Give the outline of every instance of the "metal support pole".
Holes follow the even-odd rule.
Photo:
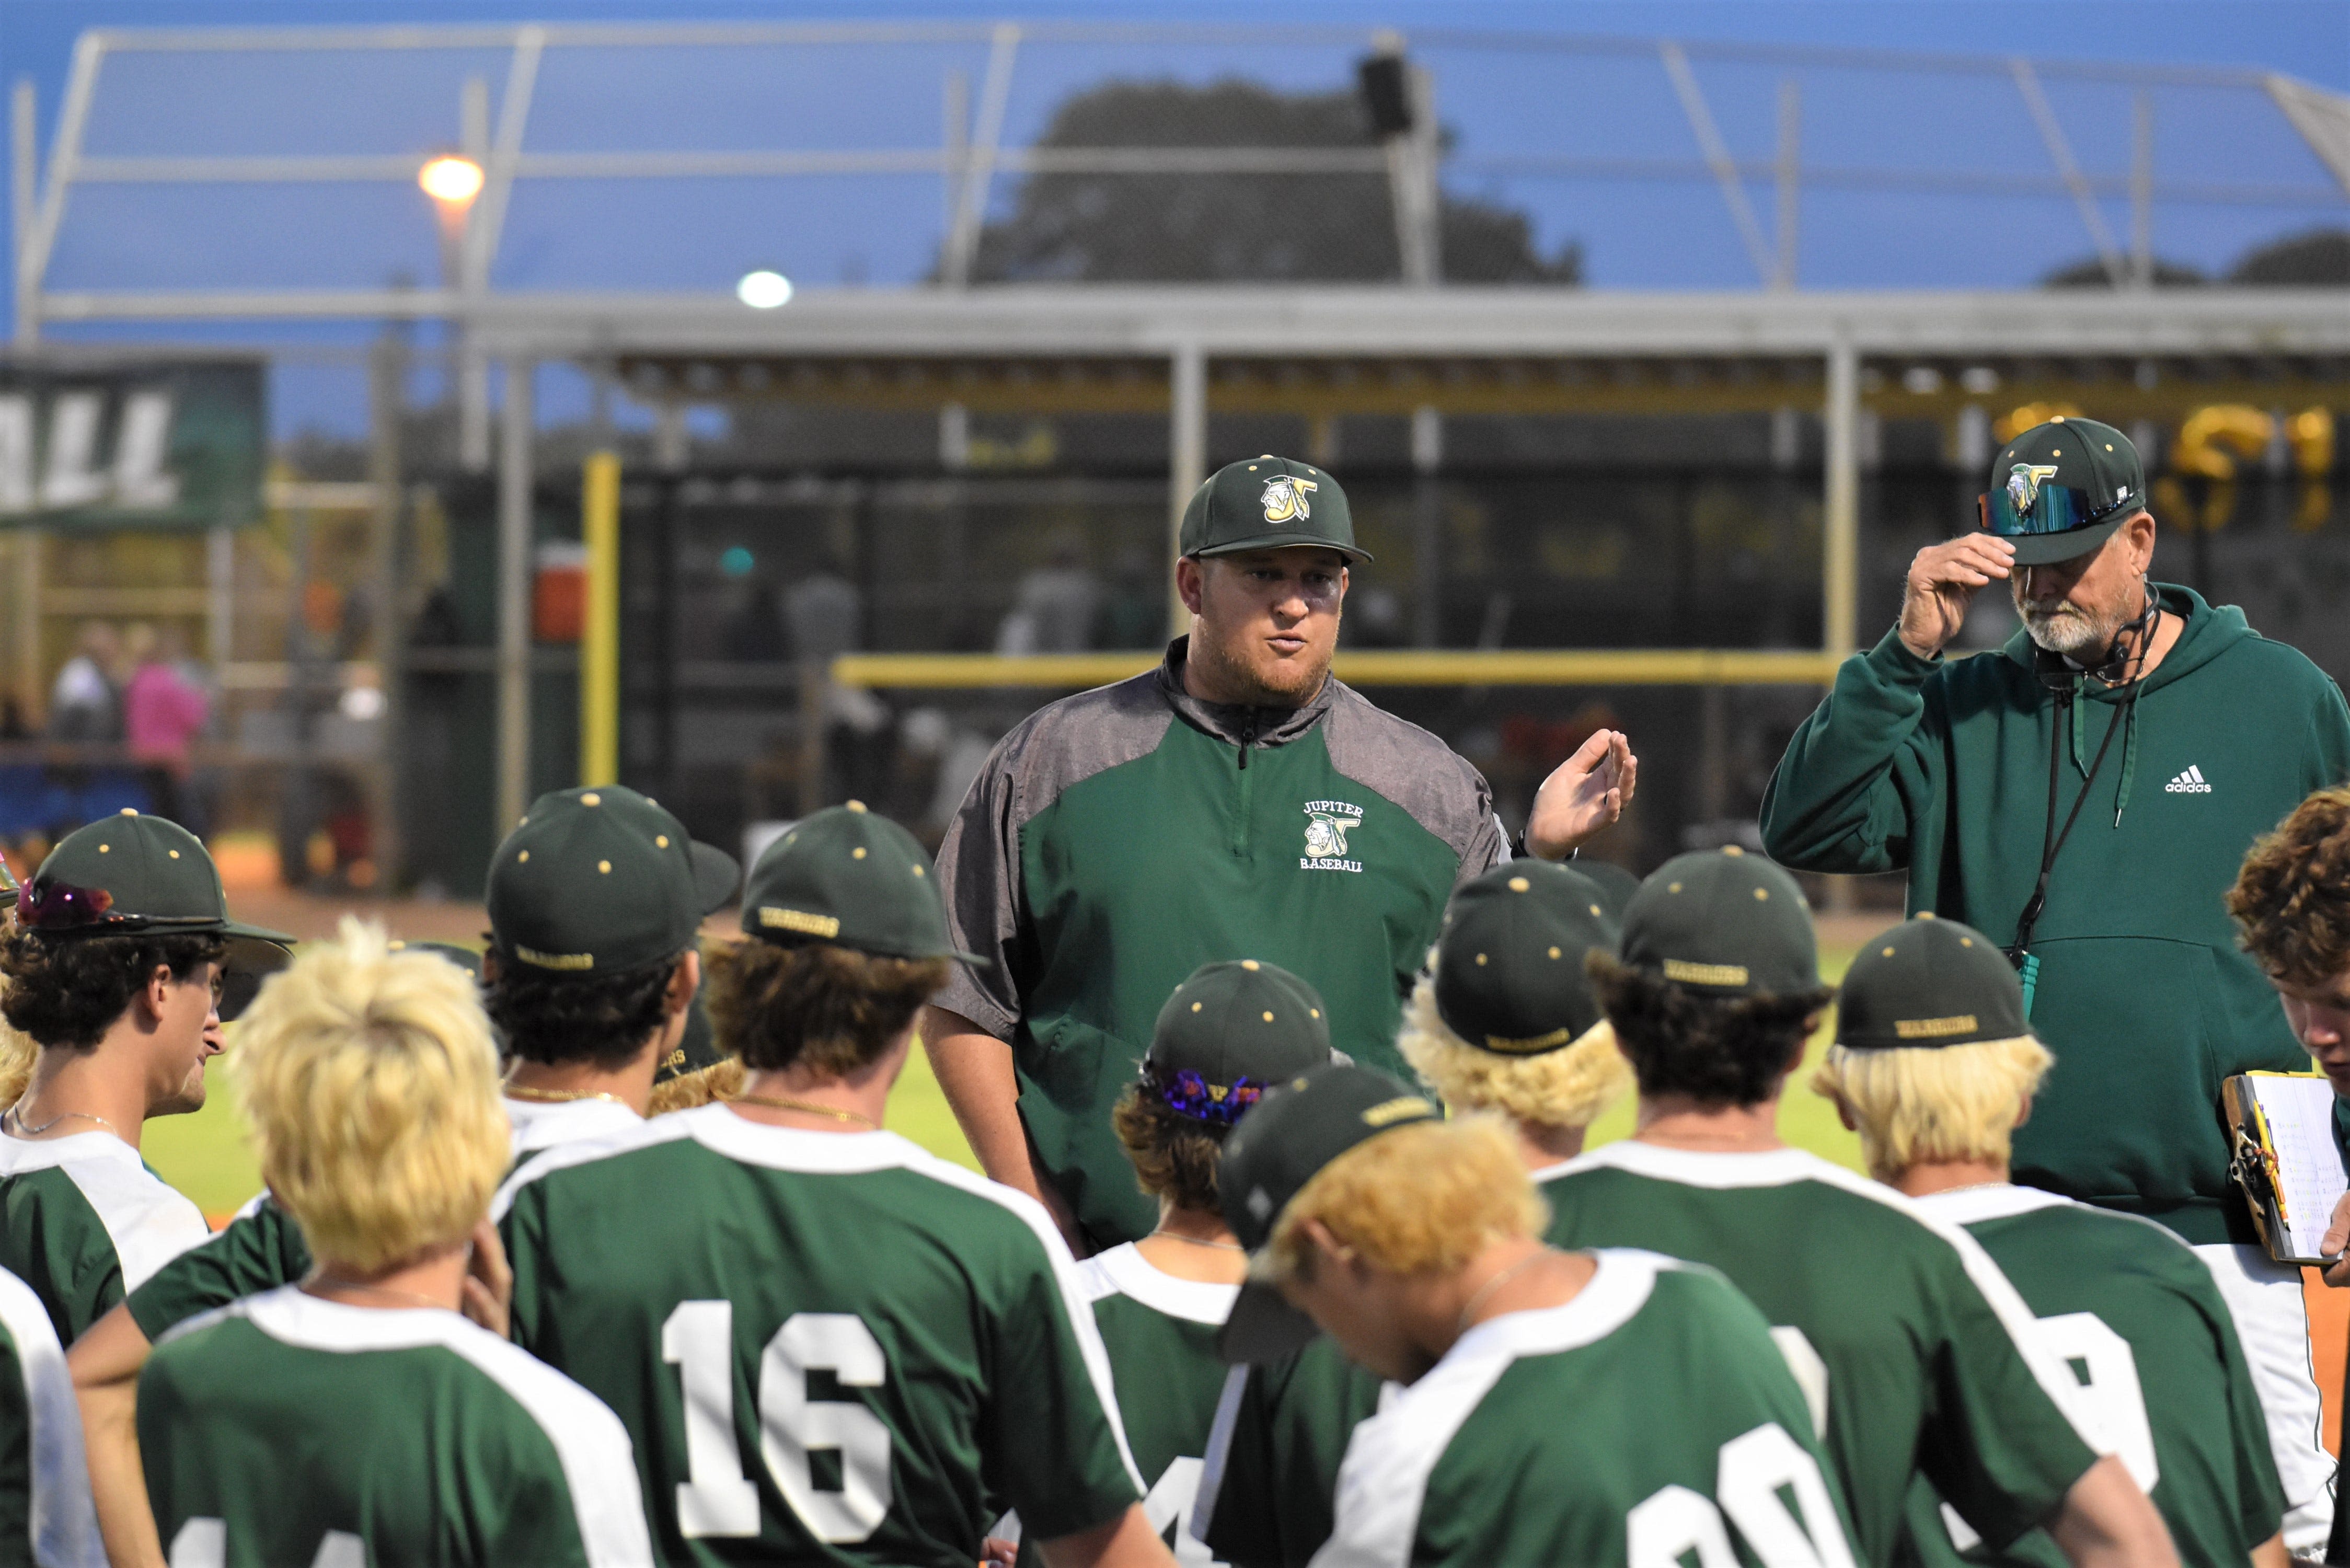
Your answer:
[[[949,233],[941,274],[946,286],[959,288],[968,286],[989,198],[1007,109],[1013,71],[1021,37],[1019,26],[1002,23],[994,28],[972,143],[965,156],[953,221]]]
[[[32,78],[18,78],[12,93],[11,200],[16,340],[21,347],[38,341],[37,278],[30,265],[30,244],[36,213],[37,148],[36,87]]]
[[[1826,354],[1827,378],[1823,604],[1823,647],[1827,655],[1839,659],[1854,651],[1856,644],[1858,538],[1858,355],[1849,335],[1839,335]]]
[[[657,409],[653,445],[656,466],[664,472],[681,472],[689,467],[691,455],[690,436],[685,421],[685,409],[682,403],[671,400],[662,401]]]
[[[1169,582],[1170,637],[1187,634],[1191,618],[1174,585],[1172,563],[1180,556],[1180,531],[1183,515],[1192,495],[1206,478],[1207,399],[1205,354],[1201,345],[1195,341],[1180,344],[1170,358],[1170,456],[1169,540],[1170,568]]]
[[[2150,94],[2141,88],[2134,96],[2133,151],[2130,185],[2132,223],[2131,242],[2131,269],[2134,284],[2142,290],[2154,286],[2152,228],[2154,134],[2153,106]]]
[[[404,493],[402,445],[408,358],[400,327],[388,329],[369,351],[370,449],[369,475],[373,493],[369,544],[369,579],[374,584],[373,628],[377,666],[385,707],[379,722],[378,751],[367,786],[371,820],[371,857],[377,867],[376,888],[387,893],[404,885],[405,850],[400,805],[405,685],[401,666],[406,642],[406,604],[400,583],[399,534]]]
[[[1441,645],[1441,599],[1443,576],[1441,495],[1438,475],[1442,462],[1443,423],[1440,410],[1433,405],[1419,405],[1412,411],[1410,452],[1413,466],[1414,545],[1414,644],[1429,649]]]
[[[234,592],[234,532],[224,526],[206,531],[206,659],[216,669],[233,658]]]
[[[1799,228],[1800,182],[1801,85],[1792,78],[1782,80],[1779,90],[1776,206],[1774,228],[1777,249],[1777,270],[1772,285],[1775,291],[1789,292],[1796,287]]]
[[[970,85],[968,73],[958,67],[946,71],[942,84],[941,201],[941,236],[954,234],[962,196],[962,182],[967,171],[970,133]]]
[[[584,464],[582,499],[582,533],[587,553],[586,610],[580,652],[580,784],[597,784],[619,783],[619,679],[620,463],[615,452],[592,452]]]
[[[46,536],[40,530],[29,527],[17,530],[15,536],[14,624],[16,691],[20,716],[29,728],[38,729],[46,722],[46,683],[44,679],[42,633],[42,595],[43,556]]]
[[[487,356],[474,346],[474,328],[470,311],[473,299],[467,234],[473,216],[469,209],[465,227],[459,230],[450,252],[455,265],[443,286],[457,290],[468,311],[455,322],[458,350],[454,370],[459,414],[459,461],[463,472],[486,473],[491,462],[490,369]],[[486,78],[477,76],[467,78],[460,93],[460,148],[465,156],[485,168],[490,155],[490,98]]]
[[[531,597],[534,539],[533,396],[536,364],[526,359],[507,360],[498,470],[499,553],[497,675],[498,745],[495,837],[501,838],[519,822],[530,799]]]

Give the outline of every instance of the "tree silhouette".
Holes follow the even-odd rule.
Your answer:
[[[1046,172],[1024,179],[1010,216],[983,228],[972,273],[977,281],[1262,282],[1266,281],[1370,282],[1394,280],[1401,274],[1389,186],[1384,174],[1111,175]],[[1288,94],[1229,78],[1202,88],[1170,82],[1114,82],[1082,92],[1062,104],[1038,145],[1045,148],[1224,147],[1359,148],[1375,143],[1365,111],[1354,93]],[[1581,248],[1571,242],[1544,258],[1524,213],[1490,202],[1445,195],[1440,210],[1440,275],[1448,282],[1576,284],[1581,278]]]

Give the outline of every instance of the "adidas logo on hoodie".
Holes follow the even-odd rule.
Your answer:
[[[2212,792],[2212,787],[2200,773],[2199,766],[2192,765],[2177,776],[2165,786],[2166,793],[2181,794],[2207,794]]]

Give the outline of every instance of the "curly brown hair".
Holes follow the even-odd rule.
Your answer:
[[[538,969],[502,952],[483,989],[485,1011],[503,1034],[509,1053],[524,1061],[552,1065],[586,1062],[601,1071],[615,1071],[631,1062],[667,1017],[667,992],[683,952],[619,974],[586,977]]]
[[[1163,1103],[1146,1085],[1130,1085],[1113,1106],[1112,1127],[1136,1169],[1139,1186],[1147,1196],[1166,1199],[1180,1209],[1221,1212],[1218,1180],[1222,1146],[1230,1127],[1183,1116]]]
[[[1827,987],[1788,994],[1760,992],[1736,997],[1709,997],[1621,963],[1605,952],[1594,951],[1586,960],[1623,1055],[1629,1061],[1642,1096],[1686,1095],[1708,1108],[1753,1106],[1769,1099],[1807,1039],[1810,1021],[1835,995]]]
[[[13,929],[0,942],[0,972],[6,980],[5,994],[0,994],[0,1017],[44,1047],[92,1049],[127,1009],[159,965],[167,968],[175,981],[185,982],[206,964],[220,960],[227,952],[228,942],[217,934],[150,933],[57,939]]]
[[[919,1009],[944,985],[949,971],[944,959],[914,960],[872,955],[828,943],[785,946],[754,939],[717,948],[711,955],[708,1008],[719,1047],[754,1071],[804,1066],[825,1077],[843,1077],[872,1063],[911,1023]]]
[[[2239,927],[2243,948],[2273,981],[2300,990],[2324,991],[2339,983],[2350,971],[2350,787],[2337,787],[2311,794],[2273,832],[2255,842],[2225,900]]]

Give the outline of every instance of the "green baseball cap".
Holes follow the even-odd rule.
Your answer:
[[[428,940],[392,939],[386,945],[393,952],[411,951],[430,953],[455,965],[478,982],[482,971],[482,956],[479,951],[456,943]]]
[[[47,939],[140,934],[214,935],[226,940],[219,1013],[224,1021],[239,1016],[259,989],[260,980],[288,963],[293,936],[231,919],[216,866],[200,840],[175,822],[125,808],[120,815],[87,824],[60,840],[17,897],[18,927]]]
[[[739,864],[723,850],[692,840],[674,815],[632,788],[605,784],[541,795],[492,857],[485,898],[493,941],[501,953],[535,969],[599,975],[622,973],[672,958],[694,943],[702,920],[731,899],[739,879]]]
[[[2003,448],[1992,464],[1988,491],[1978,499],[1980,527],[2013,545],[2015,564],[2033,566],[2071,560],[2096,549],[2145,504],[2145,482],[2140,458],[2129,438],[2113,427],[2092,420],[2059,417],[2023,431]]]
[[[1373,557],[1356,545],[1347,499],[1335,478],[1310,464],[1270,454],[1226,464],[1200,486],[1186,507],[1180,531],[1180,555],[1189,557],[1211,556],[1252,549],[1315,545],[1336,550],[1358,565]]]
[[[1641,879],[1636,873],[1616,863],[1579,856],[1564,865],[1592,883],[1599,891],[1601,903],[1608,919],[1620,928],[1630,901],[1641,885]]]
[[[1311,1319],[1290,1305],[1271,1279],[1265,1249],[1287,1204],[1327,1165],[1359,1144],[1399,1127],[1443,1118],[1438,1105],[1384,1073],[1349,1064],[1333,1064],[1305,1073],[1268,1092],[1227,1138],[1220,1163],[1219,1182],[1225,1220],[1253,1256],[1250,1274],[1217,1338],[1220,1355],[1230,1364],[1270,1361],[1306,1343],[1318,1332]]]
[[[1598,1023],[1604,1014],[1582,961],[1590,950],[1616,950],[1619,929],[1607,915],[1599,888],[1572,868],[1539,861],[1513,860],[1490,870],[1457,890],[1450,903],[1438,945],[1434,991],[1436,1009],[1446,1026],[1470,1045],[1513,1057],[1544,1054],[1566,1046]]]
[[[1764,857],[1733,846],[1676,857],[1646,879],[1626,912],[1621,939],[1621,961],[1699,993],[1729,998],[1756,992],[1786,995],[1814,991],[1820,986],[1815,933],[1803,893],[1790,874]]]
[[[2030,1035],[2018,973],[2000,948],[1969,926],[1927,915],[1903,923],[1867,943],[1855,959],[1838,992],[1836,1044],[1854,1050],[1937,1048]]]
[[[1255,1104],[1266,1088],[1332,1061],[1328,1023],[1322,999],[1311,985],[1284,969],[1253,959],[1203,964],[1175,989],[1159,1014],[1141,1071],[1147,1085],[1173,1110],[1197,1120],[1230,1125]]]
[[[853,802],[805,817],[769,846],[751,871],[742,913],[743,929],[751,936],[785,944],[823,941],[880,956],[911,959],[952,958],[972,964],[986,961],[952,947],[935,868],[920,844],[902,827]]]

